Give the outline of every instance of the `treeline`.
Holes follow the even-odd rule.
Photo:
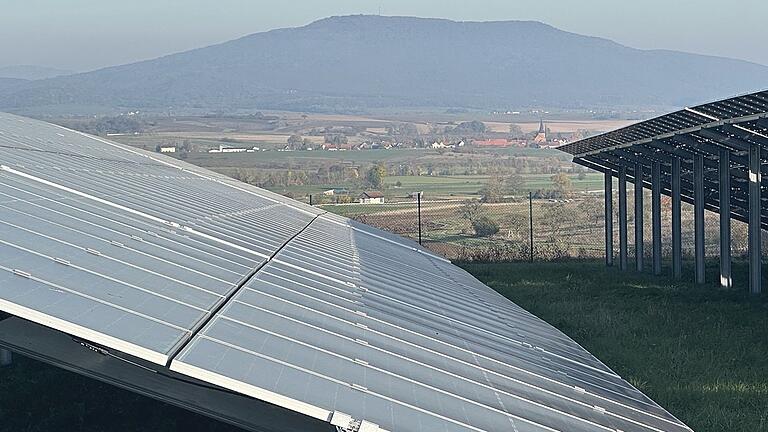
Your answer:
[[[64,126],[83,132],[95,135],[120,134],[127,134],[140,133],[144,131],[147,125],[145,122],[136,116],[120,115],[122,116],[102,117],[86,120],[80,120],[72,122],[65,122]]]

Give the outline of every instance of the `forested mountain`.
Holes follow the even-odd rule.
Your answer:
[[[603,39],[566,32],[536,21],[468,22],[404,17],[348,16],[323,19],[303,27],[260,32],[232,41],[151,60],[74,75],[34,81],[20,86],[0,87],[0,110],[60,109],[64,106],[108,107],[114,109],[204,109],[268,108],[307,111],[359,111],[379,107],[454,107],[487,109],[512,107],[679,106],[768,87],[768,67],[744,61],[661,50],[637,50]]]

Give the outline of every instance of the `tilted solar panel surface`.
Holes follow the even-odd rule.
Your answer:
[[[503,431],[687,431],[691,430],[562,333],[501,296],[458,267],[404,239],[165,156],[149,153],[38,121],[0,113],[0,310],[222,387],[329,422],[343,430],[368,432]]]

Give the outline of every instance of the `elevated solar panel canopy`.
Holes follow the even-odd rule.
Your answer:
[[[672,197],[673,238],[673,270],[679,277],[681,256],[680,243],[680,201],[695,205],[696,269],[696,282],[704,282],[704,209],[720,213],[721,284],[727,287],[731,285],[730,262],[730,219],[749,223],[750,288],[753,293],[761,292],[761,230],[768,228],[768,196],[764,193],[768,180],[764,175],[768,172],[768,91],[760,91],[688,108],[559,147],[574,156],[574,162],[605,173],[607,197],[611,195],[611,177],[619,177],[620,221],[620,265],[626,266],[626,214],[625,193],[627,177],[635,183],[636,189],[649,188],[653,191],[654,271],[659,272],[661,264],[660,207],[658,200],[661,194]],[[607,259],[612,262],[612,229],[606,232]],[[606,228],[611,228],[611,202],[606,201]],[[642,207],[636,207],[636,219],[642,223]],[[637,242],[637,256],[642,257],[642,242]],[[643,269],[641,259],[637,268]]]
[[[187,164],[38,121],[0,113],[0,309],[16,317],[0,322],[0,343],[21,353],[254,430],[337,430],[353,432],[584,431],[687,431],[691,430],[562,333],[501,296],[459,268],[410,241]]]

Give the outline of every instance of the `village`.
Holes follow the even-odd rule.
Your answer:
[[[425,136],[416,133],[411,136],[397,136],[385,135],[377,137],[367,129],[363,134],[351,134],[346,129],[336,133],[332,128],[322,135],[323,141],[319,142],[316,130],[309,131],[309,135],[293,134],[285,136],[285,145],[250,146],[233,143],[221,143],[217,146],[203,150],[211,154],[252,153],[267,151],[344,151],[409,149],[426,148],[435,150],[460,149],[467,147],[482,149],[529,148],[550,149],[566,144],[571,140],[585,137],[590,131],[578,130],[571,133],[551,133],[544,120],[540,119],[538,131],[525,134],[516,124],[510,124],[510,130],[508,134],[492,131],[479,121],[464,122],[452,129],[434,130]],[[162,153],[176,153],[184,150],[176,143],[156,146],[156,151]],[[360,139],[350,139],[351,135]]]

